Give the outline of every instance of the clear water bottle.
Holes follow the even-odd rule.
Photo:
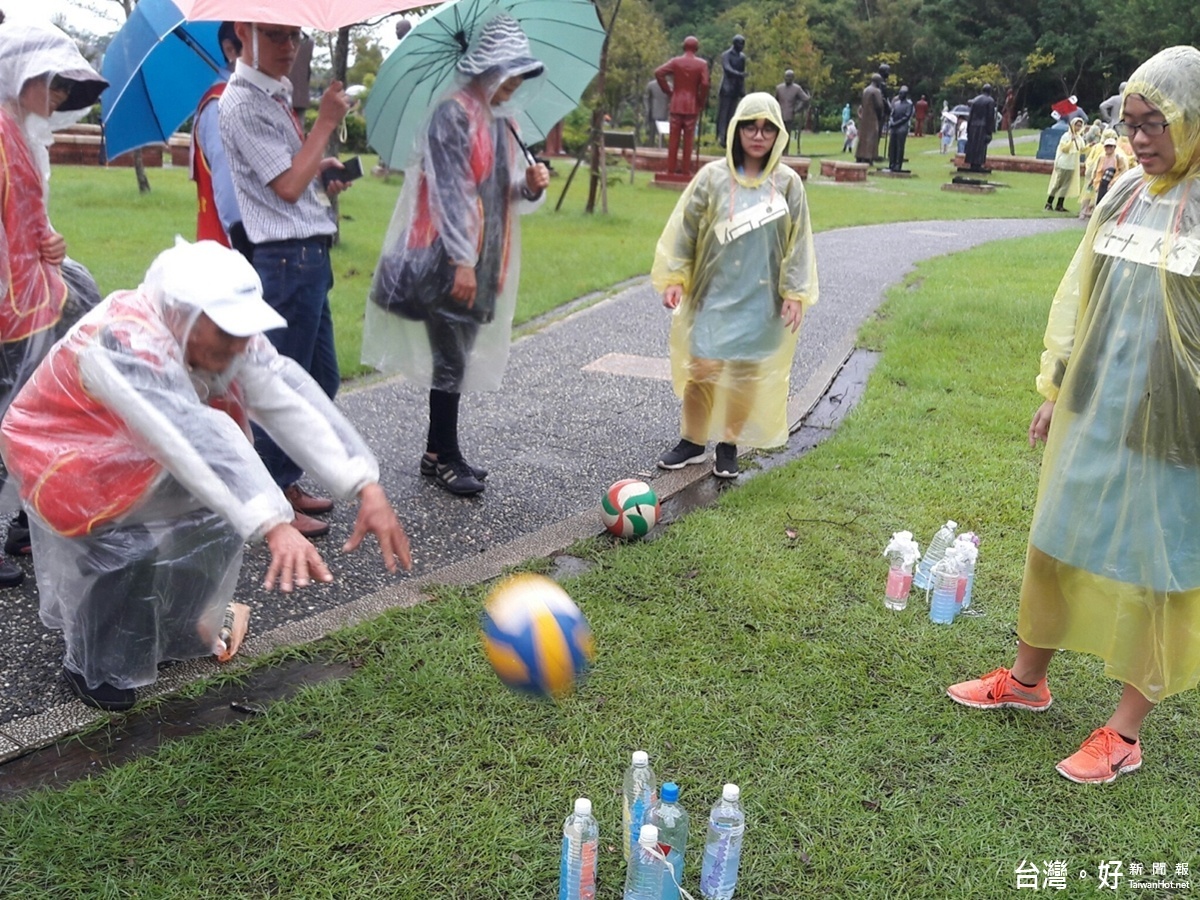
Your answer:
[[[660,900],[665,870],[665,863],[658,849],[658,829],[653,825],[648,823],[641,826],[639,837],[628,863],[624,892],[623,896],[624,900]]]
[[[958,589],[961,566],[958,553],[948,552],[933,568],[932,578],[933,586],[929,613],[930,621],[937,624],[952,624],[959,609]]]
[[[954,547],[958,549],[963,562],[963,572],[960,576],[959,593],[961,610],[970,608],[978,554],[979,537],[972,532],[967,532],[957,536]]]
[[[933,567],[941,560],[954,540],[957,527],[957,523],[949,519],[934,535],[914,574],[913,584],[921,590],[929,590],[932,585],[931,575]]]
[[[745,825],[744,815],[740,805],[740,788],[735,784],[726,784],[723,789],[722,797],[713,807],[710,813],[702,866],[700,888],[703,900],[731,900],[736,885]]]
[[[559,900],[594,900],[596,887],[596,866],[598,850],[598,824],[592,813],[592,804],[589,798],[579,798],[575,801],[573,813],[566,818],[563,828],[560,869]]]
[[[679,886],[683,883],[685,855],[689,824],[687,811],[678,803],[679,793],[678,785],[673,782],[668,782],[661,785],[660,798],[650,812],[649,822],[657,827],[659,847],[669,864],[663,877],[662,900],[679,900]]]
[[[631,765],[625,772],[623,786],[623,848],[625,859],[629,860],[637,843],[641,825],[648,821],[648,814],[656,800],[656,780],[655,775],[649,764],[648,754],[643,750],[633,751]]]
[[[886,582],[884,604],[889,609],[900,611],[906,608],[913,579],[913,567],[920,558],[919,548],[911,533],[907,531],[894,532],[884,552],[889,561],[889,570]]]

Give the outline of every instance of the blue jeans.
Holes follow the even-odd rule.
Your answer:
[[[289,326],[265,333],[280,354],[292,358],[304,368],[331,399],[336,395],[340,382],[328,293],[334,283],[329,253],[330,238],[325,235],[311,238],[257,244],[254,249],[253,264],[262,281],[264,300],[287,320]],[[257,425],[254,430],[256,449],[274,480],[283,489],[299,480],[304,471]]]

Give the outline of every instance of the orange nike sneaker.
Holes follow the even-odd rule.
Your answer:
[[[1056,769],[1062,776],[1074,782],[1084,784],[1105,784],[1113,782],[1119,775],[1134,771],[1142,765],[1141,741],[1130,745],[1114,730],[1105,726],[1094,730],[1078,751],[1056,765]]]
[[[1013,678],[1009,669],[999,668],[977,679],[956,684],[949,687],[946,692],[951,699],[962,705],[978,709],[1016,708],[1040,712],[1050,707],[1052,700],[1045,677],[1035,687],[1027,687]]]

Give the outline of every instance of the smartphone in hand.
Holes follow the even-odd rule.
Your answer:
[[[321,173],[322,184],[327,188],[331,182],[336,181],[347,183],[360,178],[363,174],[360,158],[356,156],[343,162],[343,168],[330,167]]]

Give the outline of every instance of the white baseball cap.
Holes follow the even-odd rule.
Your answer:
[[[263,300],[261,281],[257,273],[241,253],[209,240],[191,243],[177,236],[175,246],[161,253],[155,260],[146,276],[145,287],[160,296],[165,304],[180,303],[199,309],[223,331],[235,337],[246,337],[287,326],[286,320]]]

